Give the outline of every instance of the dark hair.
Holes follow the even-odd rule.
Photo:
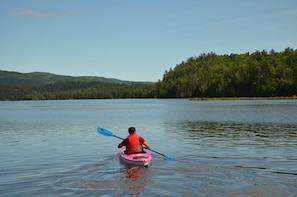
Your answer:
[[[133,134],[135,131],[135,127],[130,127],[128,130],[129,134]]]

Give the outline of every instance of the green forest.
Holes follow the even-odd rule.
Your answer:
[[[154,96],[152,90],[152,85],[137,84],[111,83],[94,81],[90,82],[82,82],[78,81],[76,82],[58,82],[51,84],[39,86],[29,85],[31,86],[22,86],[0,85],[0,100],[55,100],[78,99],[106,99],[129,98],[151,98]]]
[[[281,52],[276,52],[272,50],[268,52],[264,50],[251,53],[223,55],[217,55],[213,52],[206,54],[202,54],[197,57],[192,57],[178,65],[175,68],[165,72],[162,80],[155,85],[157,97],[166,98],[182,98],[205,97],[262,97],[285,96],[290,96],[297,95],[297,50],[288,48]]]
[[[7,83],[9,81],[13,82],[17,81],[15,77],[6,78],[6,83],[0,83],[0,100],[46,100],[69,99],[100,99],[133,98],[209,98],[236,97],[270,97],[293,96],[297,96],[297,51],[291,48],[287,48],[283,51],[279,52],[272,50],[268,52],[264,50],[251,53],[240,54],[218,55],[213,52],[202,54],[196,57],[191,57],[187,60],[164,72],[162,79],[155,83],[127,82],[124,83],[120,80],[111,82],[97,81],[78,81],[69,81],[69,77],[64,82],[60,77],[59,81],[52,81],[46,84],[38,83],[23,84]],[[31,76],[30,80],[35,80]]]

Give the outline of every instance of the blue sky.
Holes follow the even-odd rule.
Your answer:
[[[297,0],[291,0],[175,0],[39,0],[0,0],[0,70],[7,70],[27,73],[36,71],[75,76],[98,76],[133,81],[151,81],[155,82],[162,79],[164,72],[191,57],[198,56],[202,53],[214,52],[220,55],[224,54],[253,52],[257,50],[269,50],[283,51],[287,46],[297,50]]]

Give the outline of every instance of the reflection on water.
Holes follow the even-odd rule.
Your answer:
[[[122,181],[125,181],[129,188],[128,194],[131,196],[140,196],[144,191],[145,186],[149,185],[151,181],[150,180],[150,168],[141,167],[139,166],[129,166],[125,165],[124,169],[126,170],[127,177]]]
[[[193,145],[193,146],[183,146],[184,151],[201,158],[210,158],[220,160],[226,160],[230,163],[234,162],[234,166],[248,167],[250,168],[267,169],[277,173],[291,174],[295,175],[297,172],[297,168],[294,164],[297,160],[296,150],[297,140],[297,124],[286,124],[248,123],[216,122],[198,121],[177,121],[173,122],[168,122],[167,126],[171,131],[175,131],[179,137],[177,137]],[[290,162],[294,162],[290,166]]]
[[[150,168],[146,168],[137,166],[129,166],[121,163],[118,159],[118,154],[115,155],[105,160],[98,162],[75,167],[71,169],[62,172],[61,171],[59,175],[55,174],[57,181],[55,184],[55,188],[60,196],[105,196],[103,195],[112,196],[141,196],[145,189],[145,187],[151,183],[151,173]]]
[[[264,139],[261,140],[266,140],[263,138],[276,139],[287,139],[295,141],[297,137],[297,125],[291,124],[280,124],[274,123],[276,124],[256,123],[242,123],[220,122],[196,121],[176,121],[175,124],[173,122],[167,123],[172,126],[180,129],[177,130],[187,133],[189,139],[196,140],[202,138],[210,137],[221,138],[238,139],[254,137],[259,137]]]

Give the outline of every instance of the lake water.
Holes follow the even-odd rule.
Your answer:
[[[296,196],[297,188],[297,100],[257,100],[235,101],[190,101],[186,99],[120,99],[118,100],[89,100],[0,102],[0,196],[132,196],[292,196]],[[116,138],[99,135],[96,129],[101,126],[121,137],[126,137],[128,127],[135,126],[139,134],[147,140],[155,151],[176,156],[176,160],[169,160],[158,154],[153,153],[153,165],[148,168],[127,166],[119,162],[117,145],[120,141]]]

